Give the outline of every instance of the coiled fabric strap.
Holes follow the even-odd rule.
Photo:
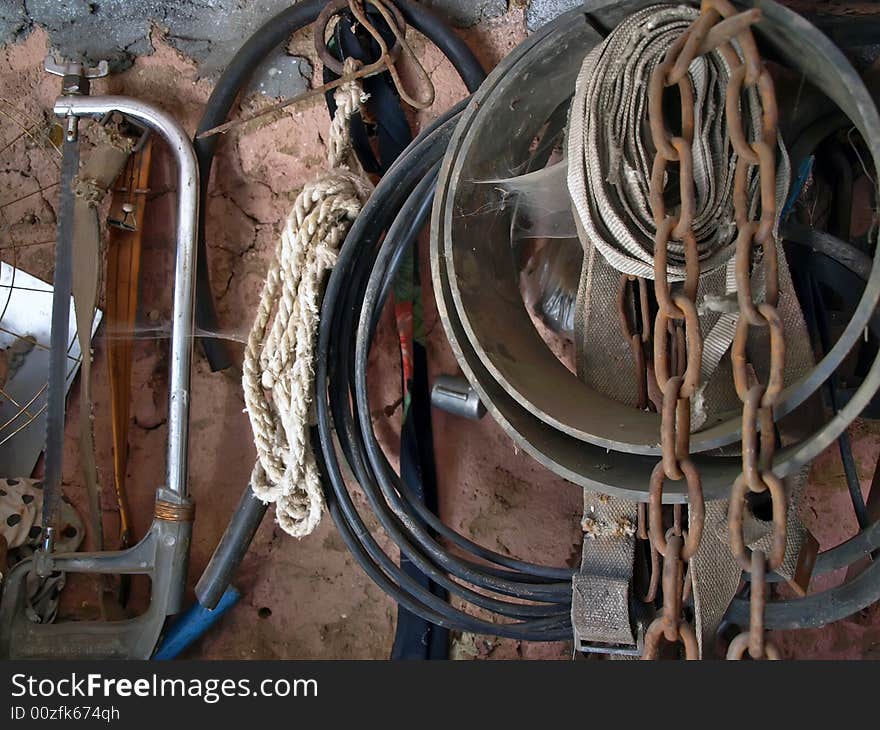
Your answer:
[[[567,181],[577,230],[585,254],[575,321],[579,376],[594,386],[609,376],[607,366],[594,361],[596,349],[620,350],[620,342],[606,342],[617,330],[606,322],[607,298],[617,287],[620,272],[653,280],[655,227],[648,196],[654,153],[648,118],[648,84],[654,68],[663,60],[669,48],[700,14],[690,6],[654,5],[627,18],[583,62],[571,108],[567,141]],[[697,303],[704,342],[700,391],[691,417],[694,430],[706,423],[708,412],[713,409],[711,379],[731,344],[736,328],[734,258],[736,226],[732,195],[737,157],[729,140],[724,104],[730,71],[721,54],[714,52],[697,57],[688,69],[695,100],[693,162],[695,213],[693,228],[699,252],[701,276]],[[741,111],[747,138],[760,139],[762,110],[757,92],[752,88],[743,95]],[[684,245],[669,241],[667,275],[670,282],[684,281]],[[787,193],[790,175],[788,156],[779,139],[776,203],[780,209]],[[758,211],[760,194],[757,170],[750,170],[748,193],[752,215]],[[615,376],[608,395],[627,403],[633,397],[621,390],[627,381]],[[763,297],[763,266],[754,266],[753,285],[756,297]],[[782,271],[783,287],[788,281],[788,272]],[[668,174],[677,174],[677,166],[672,165]],[[674,127],[672,111],[667,123]],[[670,212],[676,201],[668,200]],[[674,182],[666,187],[679,189]]]
[[[568,185],[577,221],[584,236],[615,269],[627,274],[654,279],[654,226],[648,195],[654,152],[648,125],[647,88],[652,71],[663,59],[668,49],[700,14],[694,7],[657,5],[628,17],[606,41],[587,55],[578,78],[570,115],[568,142]],[[696,215],[693,227],[703,274],[722,267],[733,257],[736,232],[732,198],[733,176],[737,158],[728,137],[724,102],[730,71],[720,54],[714,52],[696,58],[689,69],[695,100],[695,130],[693,148]],[[747,135],[761,139],[761,106],[755,89],[743,95],[742,114]],[[668,280],[683,281],[685,273],[683,244],[671,240],[669,247]],[[754,169],[749,181],[749,200],[754,211],[759,203],[758,181]],[[780,204],[788,185],[787,157],[781,148],[781,167]]]

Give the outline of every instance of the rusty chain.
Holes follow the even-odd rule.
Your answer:
[[[682,614],[682,597],[684,593],[685,563],[697,552],[703,527],[703,494],[699,472],[690,457],[691,400],[700,384],[702,341],[695,303],[700,270],[696,239],[693,230],[695,202],[692,149],[695,131],[693,86],[686,72],[677,81],[681,103],[681,127],[678,136],[670,135],[663,113],[663,96],[678,58],[688,45],[690,30],[678,38],[652,73],[648,93],[650,130],[656,151],[649,188],[649,200],[656,230],[654,245],[654,290],[658,308],[653,330],[654,338],[653,364],[658,387],[662,393],[661,424],[661,459],[651,475],[648,509],[649,535],[652,547],[663,557],[662,579],[663,611],[646,630],[643,658],[652,659],[658,656],[661,640],[682,644],[687,659],[697,659],[699,654],[695,631]],[[679,517],[668,535],[664,530],[662,508],[664,482],[667,478],[672,481],[686,480],[689,502],[688,537],[683,537]],[[668,278],[667,265],[670,240],[682,242],[685,260],[685,279],[680,293],[673,293]],[[677,217],[667,212],[664,194],[669,163],[677,163],[679,168],[679,208]],[[670,333],[674,336],[671,350],[668,342]]]
[[[766,572],[768,561],[763,552],[759,550],[754,550],[751,555],[751,561],[750,630],[739,634],[730,642],[726,656],[727,659],[736,660],[743,659],[747,651],[752,659],[758,660],[762,659],[777,660],[781,659],[781,654],[776,645],[766,640],[763,628],[767,586],[766,577]]]
[[[778,112],[773,81],[762,61],[750,26],[760,18],[759,9],[739,13],[729,0],[703,0],[700,17],[676,40],[653,71],[648,88],[648,110],[651,134],[656,151],[649,187],[649,200],[656,229],[654,245],[655,292],[658,308],[654,328],[654,372],[663,397],[661,413],[661,459],[651,476],[648,509],[649,536],[653,548],[663,556],[663,612],[647,628],[643,658],[657,658],[661,639],[682,644],[686,659],[698,658],[696,634],[682,613],[682,596],[687,594],[685,565],[699,550],[705,514],[700,473],[689,456],[691,401],[700,385],[702,341],[695,302],[701,268],[693,228],[696,203],[693,170],[694,92],[688,71],[695,57],[714,51],[721,55],[730,70],[725,106],[729,137],[736,155],[733,200],[736,224],[735,268],[740,316],[731,352],[736,392],[743,403],[742,442],[743,472],[732,488],[729,515],[730,545],[737,563],[751,575],[751,626],[731,643],[728,657],[778,658],[779,650],[764,639],[763,620],[767,571],[777,569],[783,561],[786,542],[786,504],[783,482],[771,472],[776,445],[773,409],[782,390],[785,352],[783,329],[777,308],[779,296],[778,264],[774,233],[776,221],[776,148]],[[748,549],[743,533],[744,510],[749,493],[768,493],[772,501],[773,535],[770,555]],[[686,481],[688,497],[688,531],[682,531],[679,511],[673,529],[664,534],[662,509],[664,480]],[[768,384],[759,385],[745,353],[750,327],[769,327],[771,358]],[[748,141],[741,113],[741,97],[745,89],[757,89],[762,107],[761,134],[756,141]],[[670,241],[681,243],[685,259],[685,279],[679,292],[673,293],[666,273]],[[677,85],[681,103],[680,134],[671,134],[663,114],[664,90]],[[677,216],[668,213],[664,196],[669,163],[678,164],[679,203]],[[755,166],[760,177],[760,219],[752,221],[748,203],[749,183]],[[765,282],[764,302],[755,301],[750,273],[760,250]]]

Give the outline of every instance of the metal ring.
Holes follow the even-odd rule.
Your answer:
[[[689,528],[681,554],[682,560],[688,560],[695,554],[700,544],[705,516],[705,509],[699,470],[689,458],[680,460],[680,467],[686,478],[689,503]],[[662,497],[665,474],[662,461],[655,466],[650,482],[648,516],[651,543],[661,555],[665,556],[667,552],[667,540],[663,530],[662,517]]]
[[[739,660],[744,659],[749,647],[749,631],[738,634],[731,642],[726,655],[726,659],[731,660]],[[765,640],[764,645],[764,654],[763,659],[776,661],[781,659],[781,653],[777,646],[771,642]]]
[[[325,38],[327,26],[333,17],[349,7],[349,0],[330,0],[317,18],[313,27],[314,31],[314,45],[316,52],[324,65],[338,75],[344,75],[344,63],[333,56],[328,49]],[[394,2],[389,2],[386,6],[391,12],[397,27],[402,36],[406,31],[406,21]],[[397,40],[389,52],[392,61],[396,61],[401,51],[401,42]],[[369,0],[364,0],[365,5],[375,5]]]
[[[456,278],[460,260],[471,265],[473,256],[488,256],[498,269],[504,267],[488,242],[476,253],[469,247],[459,250],[463,225],[473,226],[472,220],[454,216],[463,195],[471,193],[466,157],[486,147],[487,138],[474,130],[490,130],[500,108],[506,109],[511,97],[543,100],[545,96],[532,92],[541,82],[529,60],[546,47],[560,54],[563,75],[535,118],[564,102],[567,85],[573,86],[580,59],[602,38],[585,23],[582,9],[572,11],[537,32],[509,56],[476,95],[452,137],[446,163],[438,181],[436,213],[432,230],[431,261],[441,320],[462,369],[508,437],[541,464],[576,485],[635,501],[646,500],[644,487],[660,454],[657,442],[640,436],[643,421],[654,435],[660,421],[656,414],[639,414],[639,424],[632,421],[629,406],[603,411],[603,421],[581,418],[597,400],[582,397],[586,386],[562,366],[550,371],[556,378],[552,392],[533,385],[547,382],[548,378],[523,379],[508,363],[526,363],[532,376],[548,362],[534,356],[541,344],[533,338],[507,341],[504,351],[498,345],[502,335],[524,333],[530,327],[526,312],[519,318],[514,308],[508,324],[499,328],[499,317],[476,321],[472,315],[490,293],[501,291],[508,302],[519,296],[517,278],[511,277],[510,292],[497,272],[489,287],[484,276],[469,290]],[[824,91],[867,139],[874,161],[880,161],[880,117],[862,81],[836,45],[790,10],[769,0],[762,2],[762,30],[777,56]],[[773,412],[778,419],[788,414],[826,381],[870,323],[879,321],[875,306],[880,296],[880,274],[871,277],[872,260],[831,235],[810,231],[794,234],[788,226],[784,231],[791,241],[817,249],[868,282],[854,314],[833,349],[802,380],[787,386]],[[880,562],[874,562],[859,576],[841,586],[798,599],[768,601],[764,625],[770,630],[820,626],[851,614],[880,599]],[[878,358],[853,398],[841,414],[776,455],[775,473],[788,476],[823,451],[870,401],[880,383],[880,362]],[[880,547],[880,523],[818,556],[816,575],[842,567]],[[697,458],[707,499],[725,498],[742,465],[739,457]],[[701,453],[739,440],[741,421],[736,415],[695,435],[692,448]],[[744,625],[748,620],[748,601],[736,597],[727,615],[731,621]],[[686,502],[685,484],[667,484],[662,499],[668,503]],[[565,390],[565,411],[556,411],[551,396]],[[610,28],[617,19],[598,10],[595,16]],[[799,23],[796,41],[787,30]],[[652,0],[641,0],[637,8],[647,7]]]
[[[193,502],[179,503],[173,503],[166,500],[157,499],[155,503],[154,512],[155,519],[174,522],[193,522],[195,514],[195,505]]]
[[[758,304],[758,311],[764,318],[769,325],[770,343],[770,359],[769,376],[765,391],[761,400],[761,407],[772,407],[778,399],[784,387],[784,361],[786,348],[783,325],[776,307],[768,303]]]
[[[728,132],[731,144],[737,155],[747,164],[756,165],[761,161],[746,136],[739,112],[741,96],[747,71],[745,65],[740,65],[732,70],[729,80],[726,97]],[[739,123],[732,123],[732,120],[739,120]]]
[[[758,55],[756,43],[751,28],[747,28],[740,33],[736,37],[742,49],[744,60],[744,64],[747,70],[746,83],[751,85],[757,82],[761,70],[763,66]],[[714,9],[725,19],[733,17],[740,12],[729,0],[703,0],[703,9]]]
[[[691,63],[699,54],[709,31],[720,18],[720,14],[715,8],[707,7],[700,16],[686,32],[686,41],[672,66],[667,73],[666,83],[670,85],[679,83],[688,73]]]
[[[663,471],[666,477],[674,481],[682,479],[684,475],[679,466],[679,456],[685,453],[677,448],[679,441],[679,431],[681,424],[678,419],[679,396],[683,381],[682,377],[676,376],[667,380],[663,387],[663,396],[661,416],[661,442]],[[686,427],[690,428],[689,420]]]
[[[680,317],[671,317],[664,311],[658,311],[655,322],[654,341],[654,367],[658,387],[665,392],[670,376],[667,353],[668,334],[666,325],[670,319],[685,319],[687,342],[686,368],[679,396],[687,399],[693,397],[699,385],[701,369],[703,344],[696,307],[691,299],[676,293],[671,300],[671,305],[681,313]]]
[[[766,491],[767,487],[758,468],[759,448],[757,423],[758,411],[765,389],[763,385],[755,385],[748,392],[743,402],[742,421],[742,451],[743,477],[750,491],[757,493]]]
[[[682,536],[667,536],[667,550],[662,569],[663,607],[662,620],[664,624],[664,635],[669,642],[674,642],[678,636],[678,626],[682,620],[682,595],[683,571],[682,550],[684,541]]]

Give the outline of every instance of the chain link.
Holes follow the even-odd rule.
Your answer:
[[[704,510],[701,477],[690,455],[691,400],[699,388],[703,344],[695,302],[699,280],[699,254],[693,228],[696,200],[692,153],[695,124],[694,89],[685,64],[685,73],[676,73],[676,66],[695,43],[694,34],[701,35],[708,26],[708,19],[702,17],[677,39],[654,70],[649,83],[648,98],[650,130],[656,151],[649,188],[649,201],[656,229],[654,244],[654,291],[658,306],[654,329],[653,363],[657,384],[662,393],[661,424],[661,459],[651,475],[648,508],[649,534],[652,546],[663,557],[662,580],[664,610],[646,630],[643,659],[657,658],[661,638],[671,643],[682,643],[686,658],[698,658],[695,631],[682,614],[686,562],[697,552],[703,530]],[[689,499],[688,536],[683,538],[679,511],[670,537],[664,533],[662,508],[664,481],[686,480]],[[679,293],[673,293],[668,278],[668,247],[672,240],[681,242],[685,261],[685,280]],[[664,88],[676,85],[679,89],[681,128],[677,137],[670,132],[663,114]],[[671,215],[667,209],[664,192],[670,163],[678,164],[679,202],[677,215]]]
[[[753,660],[781,660],[781,653],[774,643],[766,640],[764,629],[764,612],[766,601],[766,572],[768,564],[763,552],[756,550],[751,554],[750,569],[751,576],[750,615],[750,626],[749,631],[741,633],[732,640],[728,648],[726,658],[733,660],[744,659],[746,651]]]
[[[687,70],[696,57],[716,50],[731,70],[724,105],[730,141],[737,156],[733,195],[736,225],[735,269],[740,317],[731,353],[736,391],[743,404],[742,445],[743,472],[732,488],[729,515],[730,545],[737,563],[752,576],[752,611],[750,627],[731,644],[728,657],[777,658],[779,651],[764,639],[763,615],[766,592],[765,572],[781,566],[786,546],[786,504],[783,482],[771,472],[776,443],[773,410],[782,392],[785,354],[784,334],[777,308],[779,296],[778,262],[774,234],[776,222],[776,150],[778,111],[773,81],[759,55],[751,27],[760,17],[759,9],[739,13],[729,0],[703,0],[700,17],[676,40],[653,72],[648,87],[649,123],[656,153],[649,188],[649,200],[656,228],[654,259],[657,314],[654,329],[654,371],[664,399],[661,411],[661,459],[651,476],[648,509],[648,531],[652,546],[663,557],[663,611],[646,630],[644,659],[657,658],[661,639],[683,645],[686,658],[695,658],[696,646],[695,632],[682,615],[682,596],[687,594],[685,565],[699,549],[705,515],[700,472],[689,457],[691,402],[699,387],[703,344],[695,302],[699,280],[699,257],[693,229],[696,203],[692,149],[694,133],[694,90]],[[744,511],[749,493],[767,493],[772,501],[773,533],[769,559],[761,552],[748,550],[743,533]],[[664,534],[662,507],[664,482],[686,480],[688,496],[688,530],[682,535],[679,516],[676,529]],[[757,384],[745,350],[752,326],[769,328],[771,352],[768,384]],[[748,140],[741,112],[741,94],[755,88],[762,104],[761,134],[757,140]],[[679,293],[672,292],[667,272],[670,241],[680,242],[685,256],[685,280]],[[677,85],[681,103],[680,134],[670,132],[663,111],[664,90]],[[670,162],[678,165],[679,203],[677,216],[668,212],[664,195]],[[760,250],[766,290],[763,302],[754,300],[751,270]],[[748,201],[749,184],[756,166],[760,185],[760,218],[752,221]],[[670,348],[669,334],[676,336]]]
[[[786,544],[787,503],[783,482],[772,471],[776,442],[773,410],[783,389],[785,356],[784,332],[777,308],[779,297],[778,259],[774,234],[777,218],[776,193],[776,149],[778,129],[778,110],[773,80],[760,58],[751,30],[746,26],[736,36],[743,53],[742,62],[729,41],[718,47],[732,69],[726,97],[726,113],[731,143],[738,157],[734,177],[734,204],[738,233],[735,252],[735,268],[740,317],[731,353],[736,391],[743,404],[742,447],[743,473],[733,485],[728,516],[731,550],[740,566],[751,575],[751,617],[749,629],[731,643],[727,658],[742,658],[740,646],[745,644],[752,659],[778,658],[779,651],[764,639],[763,617],[767,588],[765,572],[782,566]],[[749,492],[768,493],[772,502],[772,540],[769,558],[759,551],[749,551],[743,532],[743,514]],[[757,384],[753,368],[747,364],[746,345],[751,327],[768,327],[770,342],[770,365],[767,385]],[[740,111],[742,93],[749,88],[757,88],[762,108],[761,135],[755,142],[747,139]],[[750,173],[756,165],[759,175],[761,207],[759,221],[750,220],[747,192]],[[759,247],[764,274],[765,292],[763,303],[755,301],[751,285],[751,271]],[[711,5],[719,15],[729,20],[737,15],[729,0],[704,0],[704,8]]]
[[[651,338],[650,313],[646,279],[624,274],[620,278],[618,293],[618,311],[621,329],[625,341],[629,344],[634,361],[637,399],[636,407],[640,410],[645,410],[649,407],[647,361],[644,346]]]

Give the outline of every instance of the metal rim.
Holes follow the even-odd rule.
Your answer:
[[[559,428],[559,423],[537,417],[535,403],[517,398],[497,371],[496,363],[474,349],[470,322],[461,316],[454,290],[455,278],[448,275],[455,262],[449,249],[454,203],[450,181],[461,169],[461,155],[466,134],[486,107],[485,100],[499,85],[506,74],[540,43],[561,46],[571,42],[571,29],[589,32],[584,10],[574,10],[550,24],[493,73],[466,113],[452,140],[442,172],[432,234],[432,266],[436,290],[441,293],[443,321],[459,362],[502,426],[519,445],[552,470],[581,486],[634,499],[644,498],[644,489],[627,486],[646,484],[653,461],[638,454],[639,450],[628,448],[626,454],[607,453],[606,449],[631,445],[605,439],[579,439]],[[770,1],[755,3],[765,12],[761,31],[784,61],[793,67],[815,71],[816,84],[851,117],[870,144],[875,164],[880,157],[880,119],[865,87],[840,51],[814,27],[792,12]],[[775,463],[777,473],[786,475],[807,463],[831,443],[871,399],[880,381],[880,360],[874,364],[855,396],[835,418],[804,440],[780,452]],[[876,257],[864,295],[843,335],[810,375],[787,391],[788,411],[820,386],[856,341],[872,313],[880,295],[880,268]],[[705,469],[707,498],[720,498],[739,472],[739,459],[702,457],[700,468]],[[669,484],[663,492],[669,502],[686,501],[679,484]],[[733,441],[738,433],[738,426],[730,430],[721,443]],[[642,454],[658,454],[656,445],[642,450]],[[720,444],[702,442],[703,449]],[[793,36],[799,38],[796,46],[789,40]]]

